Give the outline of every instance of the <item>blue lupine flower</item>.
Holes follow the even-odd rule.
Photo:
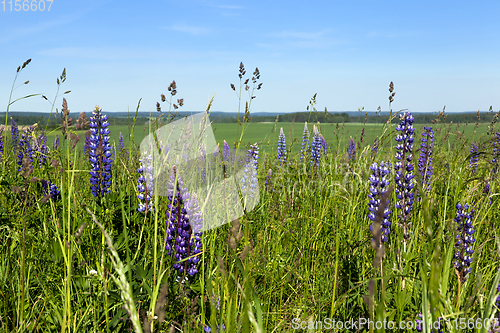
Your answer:
[[[53,150],[57,150],[58,149],[60,144],[60,140],[59,135],[56,135],[56,137],[53,144]]]
[[[402,211],[399,217],[403,225],[405,239],[409,236],[408,229],[408,223],[414,200],[414,195],[413,191],[414,185],[414,175],[413,173],[414,167],[412,163],[412,158],[414,139],[413,135],[414,133],[413,123],[414,119],[410,112],[406,112],[400,116],[400,122],[396,129],[399,133],[395,139],[397,143],[396,148],[396,158],[397,160],[394,167],[395,171],[395,190],[398,201],[395,206]]]
[[[371,153],[371,157],[374,157],[377,153],[378,149],[378,145],[377,138],[375,138],[375,139],[372,146]]]
[[[174,165],[168,186],[167,221],[166,219],[167,232],[165,248],[168,254],[173,254],[177,262],[172,266],[181,274],[187,274],[191,276],[198,274],[197,265],[200,259],[198,255],[201,251],[202,245],[201,240],[202,232],[193,232],[192,226],[197,226],[201,230],[202,219],[197,196],[193,194],[192,198],[187,192],[186,188],[183,187],[184,183],[178,172]]]
[[[304,158],[307,158],[307,156],[304,156],[307,154],[307,150],[309,145],[309,132],[307,126],[307,122],[305,122],[303,134],[302,138],[302,142],[300,154],[300,161],[302,162]]]
[[[368,196],[370,200],[368,206],[369,212],[368,216],[371,221],[375,221],[377,211],[380,209],[381,200],[388,190],[390,182],[389,178],[391,170],[389,165],[384,162],[379,163],[381,164],[373,163],[371,169],[373,173],[369,178],[370,183],[369,194]],[[387,242],[391,224],[389,217],[391,213],[389,200],[388,199],[386,205],[384,208],[383,220],[381,224],[382,234],[381,238],[382,242]],[[373,234],[373,224],[369,224],[369,229]]]
[[[470,265],[472,262],[472,255],[474,251],[472,247],[475,240],[473,236],[475,231],[472,225],[472,219],[474,215],[474,208],[469,213],[469,208],[468,203],[462,206],[459,202],[456,206],[457,210],[455,221],[458,225],[457,229],[458,233],[455,238],[456,242],[455,246],[456,250],[454,254],[454,260],[453,264],[458,272],[462,284],[466,281],[471,269]]]
[[[109,193],[111,184],[111,168],[113,161],[111,158],[111,147],[109,143],[109,136],[110,132],[109,128],[109,124],[106,116],[102,114],[102,109],[97,105],[90,120],[91,131],[89,148],[89,159],[92,169],[90,172],[91,177],[92,191],[94,197],[100,197]]]
[[[124,138],[121,132],[120,131],[119,138],[118,151],[121,152],[124,148]]]
[[[256,144],[250,146],[250,149],[247,151],[246,162],[243,175],[241,188],[243,193],[249,196],[249,197],[253,197],[255,193],[258,186],[257,174],[258,168],[258,154],[259,148],[256,142]]]
[[[35,151],[38,156],[38,160],[40,164],[39,166],[42,167],[43,164],[46,164],[47,160],[47,152],[48,154],[47,146],[47,142],[46,144],[47,138],[46,134],[43,130],[42,132],[37,138],[33,138],[33,151]]]
[[[322,134],[320,134],[321,144],[321,145],[323,149],[323,153],[326,154],[327,152],[327,143]]]
[[[19,132],[17,123],[11,117],[11,136],[13,148],[16,150],[18,148],[19,138]]]
[[[4,146],[3,133],[5,126],[2,125],[0,128],[0,162],[1,162],[3,157],[4,151]]]
[[[472,173],[475,174],[476,172],[477,171],[479,158],[478,155],[479,150],[477,144],[474,142],[472,142],[471,145],[470,154],[472,155],[470,158],[470,165],[473,171]]]
[[[287,160],[287,150],[285,134],[284,133],[283,128],[281,128],[279,137],[278,142],[277,152],[278,158],[278,162],[281,164],[285,164]]]
[[[55,184],[54,184],[49,181],[44,180],[42,179],[41,181],[44,194],[46,195],[50,194],[52,199],[56,200],[56,201],[60,199],[60,192]]]
[[[22,170],[23,160],[25,156],[28,156],[31,164],[33,161],[33,151],[31,143],[32,139],[32,133],[36,127],[32,126],[27,128],[26,128],[21,135],[21,137],[19,141],[18,160],[17,164],[19,165],[18,169],[19,173]]]
[[[315,166],[318,167],[320,163],[321,159],[322,151],[322,143],[318,128],[314,124],[313,129],[313,139],[311,145],[310,158],[310,162],[311,166]]]
[[[432,165],[433,161],[432,155],[433,151],[434,133],[431,127],[424,126],[424,132],[422,133],[420,155],[419,159],[418,164],[419,171],[421,175],[421,185],[424,192],[428,192],[430,190],[430,186],[433,173],[433,169]]]
[[[348,150],[349,160],[352,160],[356,158],[356,146],[354,141],[352,137],[350,139],[350,143],[348,147]]]
[[[142,159],[139,160],[140,166],[138,170],[139,176],[137,180],[138,184],[138,189],[139,193],[138,198],[140,201],[138,209],[139,212],[154,211],[154,173],[153,175],[154,168],[152,164],[152,157],[153,156],[149,155]]]
[[[230,148],[228,143],[224,140],[223,151],[223,160],[226,161],[230,161]]]
[[[492,174],[495,175],[498,169],[500,161],[500,132],[496,132],[494,136],[493,143],[493,160],[492,158],[493,167]]]

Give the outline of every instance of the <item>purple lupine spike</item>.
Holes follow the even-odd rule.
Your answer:
[[[462,206],[459,202],[456,206],[457,210],[455,221],[458,225],[457,230],[458,232],[455,238],[457,243],[455,245],[456,251],[453,256],[454,260],[453,264],[458,274],[462,284],[467,280],[468,275],[471,271],[472,255],[474,251],[472,247],[475,241],[473,235],[475,231],[472,225],[472,221],[474,214],[474,208],[469,213],[469,206],[467,203]]]
[[[493,177],[495,177],[499,166],[500,160],[500,132],[496,132],[494,136],[493,143],[493,157],[492,161],[493,165],[492,173]]]
[[[241,186],[242,192],[250,197],[253,197],[258,186],[258,182],[257,178],[258,172],[258,156],[259,148],[256,142],[256,144],[250,146],[250,148],[247,152],[246,158],[246,162],[242,179],[242,184]]]
[[[320,163],[321,159],[322,151],[322,144],[320,134],[318,129],[316,125],[314,125],[313,128],[313,139],[311,145],[310,158],[310,162],[311,166],[313,166],[318,167]]]
[[[202,223],[201,215],[196,194],[191,198],[183,186],[184,184],[174,165],[168,185],[167,196],[168,200],[167,209],[167,218],[166,222],[167,230],[165,249],[169,255],[174,254],[176,262],[173,266],[176,271],[180,274],[192,276],[198,273],[197,266],[199,259],[198,253],[201,253],[201,240],[202,232],[193,232],[190,220],[195,227],[199,228]]]
[[[138,209],[139,212],[145,212],[150,211],[154,212],[154,204],[153,200],[154,196],[154,173],[153,175],[154,168],[152,164],[152,157],[153,156],[149,155],[142,159],[139,160],[140,166],[138,170],[139,176],[137,180],[138,184],[138,189],[139,193],[138,198],[140,201]]]
[[[327,143],[322,134],[320,134],[321,144],[321,145],[323,149],[323,153],[326,154],[327,152],[327,147],[328,149]]]
[[[277,156],[279,164],[285,164],[287,160],[287,153],[286,138],[282,127],[281,126],[279,137],[278,139]]]
[[[18,163],[18,171],[20,172],[22,169],[23,164],[23,160],[25,156],[28,156],[30,163],[33,163],[33,151],[31,141],[32,143],[32,133],[36,127],[32,126],[27,128],[26,128],[21,135],[21,137],[19,141],[18,160],[17,165]]]
[[[433,173],[433,157],[432,159],[434,136],[434,132],[431,127],[424,126],[424,132],[422,133],[420,155],[419,159],[418,164],[419,171],[421,175],[421,184],[423,192],[429,192],[431,187],[431,181]]]
[[[348,147],[348,152],[349,160],[354,160],[356,157],[356,145],[352,137],[350,139],[350,143]]]
[[[414,168],[412,161],[413,156],[414,132],[413,124],[414,118],[410,112],[406,112],[400,116],[400,122],[396,129],[399,133],[397,134],[395,139],[397,143],[396,148],[396,158],[397,160],[394,166],[395,171],[395,190],[397,198],[396,208],[402,212],[398,215],[403,227],[403,233],[405,240],[409,238],[409,221],[414,200],[414,195],[413,191],[414,187],[414,176],[413,172]]]
[[[111,147],[109,143],[109,136],[110,132],[109,128],[109,124],[106,116],[102,114],[102,109],[98,106],[96,106],[93,112],[93,117],[91,117],[90,122],[91,131],[89,148],[89,159],[92,169],[90,172],[91,177],[92,191],[94,197],[102,197],[110,192],[111,182],[111,168],[113,161],[111,158]]]
[[[11,119],[11,137],[12,143],[14,150],[17,150],[19,142],[19,131],[18,126],[14,119],[12,117]]]
[[[378,145],[377,138],[375,138],[372,146],[371,153],[371,157],[374,157],[377,153],[378,149]]]
[[[472,174],[475,174],[477,170],[478,166],[478,163],[479,159],[478,154],[479,150],[477,145],[474,141],[473,143],[472,141],[471,146],[470,152],[471,156],[469,161],[472,169]]]
[[[32,140],[32,150],[37,154],[40,168],[45,164],[46,164],[47,158],[47,147],[46,142],[47,138],[46,134],[43,130],[42,133],[37,137],[33,137]]]
[[[369,212],[368,217],[373,223],[375,220],[377,211],[380,209],[381,200],[388,190],[390,182],[389,178],[391,172],[389,164],[382,162],[379,164],[373,163],[371,167],[372,173],[369,178],[370,183],[369,194],[368,196],[370,201],[368,206]],[[382,242],[387,242],[390,231],[391,222],[389,218],[391,213],[390,208],[389,198],[384,209],[383,220],[381,224],[382,234],[381,238]],[[369,224],[369,229],[373,234],[373,224]]]
[[[121,132],[120,131],[119,138],[118,151],[121,152],[124,148],[124,138]]]
[[[3,159],[4,151],[4,145],[3,132],[5,128],[5,126],[3,125],[1,126],[0,127],[0,163]]]
[[[58,201],[60,198],[60,192],[55,184],[54,184],[49,181],[43,180],[44,179],[41,180],[43,193],[46,195],[50,194],[52,199],[56,201]]]
[[[230,148],[228,143],[224,140],[223,151],[223,160],[225,161],[229,161],[230,159],[229,154],[230,156]]]
[[[59,147],[60,143],[60,139],[59,135],[56,135],[56,137],[53,144],[53,150],[57,150]]]
[[[305,122],[303,134],[302,138],[302,142],[300,154],[300,162],[301,162],[308,157],[305,155],[307,154],[307,150],[309,145],[309,132],[307,126],[307,122]]]

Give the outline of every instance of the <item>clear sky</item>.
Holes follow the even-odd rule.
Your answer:
[[[204,110],[214,92],[213,111],[237,111],[238,99],[230,87],[230,83],[239,84],[238,67],[242,61],[250,75],[257,66],[261,73],[262,90],[256,92],[252,105],[253,112],[280,112],[305,111],[311,97],[317,92],[317,110],[337,111],[374,110],[380,105],[383,111],[388,110],[389,81],[394,81],[396,94],[392,109],[397,110],[405,108],[415,112],[437,111],[446,106],[448,112],[487,110],[491,104],[496,112],[500,106],[500,1],[354,1],[236,1],[223,0],[140,1],[54,0],[49,11],[47,1],[44,11],[15,11],[15,0],[12,0],[12,12],[9,3],[0,3],[0,109],[5,110],[17,67],[30,57],[32,61],[20,74],[18,83],[31,82],[14,90],[13,99],[32,93],[43,93],[52,101],[56,91],[56,79],[66,67],[67,78],[60,91],[72,90],[66,97],[71,112],[91,111],[97,103],[105,111],[120,111],[135,110],[138,100],[142,98],[140,111],[155,111],[155,106],[173,79],[177,82],[178,98],[184,98],[184,111]],[[52,105],[39,97],[15,103],[10,110],[49,112]],[[62,100],[60,96],[55,105],[60,109]]]

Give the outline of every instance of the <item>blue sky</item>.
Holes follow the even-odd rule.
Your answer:
[[[105,111],[134,111],[141,97],[141,112],[155,111],[155,106],[173,79],[177,81],[178,98],[184,98],[185,104],[182,110],[204,110],[214,92],[213,111],[238,111],[238,98],[230,88],[230,83],[239,84],[238,67],[242,60],[249,75],[257,66],[261,73],[262,90],[256,92],[252,105],[253,112],[280,112],[305,111],[311,97],[317,92],[317,110],[354,111],[363,106],[367,110],[388,109],[388,84],[394,80],[396,95],[392,106],[395,111],[405,108],[415,112],[437,111],[446,106],[448,112],[487,110],[491,104],[496,112],[500,107],[500,23],[497,16],[500,11],[500,1],[226,1],[193,0],[173,1],[71,1],[53,0],[50,11],[10,11],[10,4],[0,5],[0,105],[5,109],[17,67],[30,57],[32,61],[21,73],[17,82],[31,81],[14,91],[14,98],[33,93],[43,93],[52,101],[56,91],[56,79],[66,67],[67,78],[60,91],[71,90],[66,96],[71,112],[91,111],[97,103]],[[14,103],[11,110],[49,112],[52,105],[39,97]],[[61,96],[56,102],[56,107],[61,108]]]

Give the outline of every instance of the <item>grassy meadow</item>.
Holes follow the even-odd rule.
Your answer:
[[[327,145],[311,149],[314,122],[308,123],[310,149],[303,160],[300,153],[304,123],[271,123],[213,124],[213,130],[222,152],[224,139],[232,146],[244,130],[240,148],[249,149],[248,144],[258,143],[260,153],[255,178],[260,198],[256,207],[236,219],[198,235],[189,229],[186,244],[176,243],[174,255],[186,251],[181,261],[165,248],[180,237],[180,227],[167,228],[167,220],[179,226],[192,199],[168,196],[152,195],[149,200],[154,210],[139,211],[144,202],[141,178],[138,146],[150,129],[141,123],[109,127],[112,156],[109,193],[93,195],[91,170],[95,166],[83,152],[84,132],[67,125],[67,113],[57,131],[48,133],[47,152],[29,145],[20,132],[21,146],[7,129],[2,132],[0,187],[0,332],[353,332],[417,331],[417,321],[442,325],[440,332],[489,332],[487,325],[499,316],[498,288],[500,280],[499,183],[496,169],[499,160],[500,132],[496,120],[490,124],[450,124],[442,113],[432,125],[436,138],[426,156],[432,156],[433,172],[428,184],[423,188],[418,164],[424,125],[415,125],[414,144],[404,156],[406,175],[412,172],[416,177],[405,185],[408,192],[398,199],[396,178],[398,124],[389,121],[384,124],[319,124],[318,129]],[[381,193],[381,176],[372,177],[374,164],[384,161],[388,167],[386,192]],[[470,253],[470,273],[454,265],[456,251],[462,256]],[[410,194],[416,196],[410,213],[403,211],[397,201],[408,200]],[[457,238],[462,241],[474,236],[473,253],[456,245]],[[381,224],[387,218],[390,223],[387,241],[382,242]],[[286,140],[286,162],[278,151],[278,140]],[[62,133],[80,135],[77,149]],[[106,165],[103,145],[94,152],[101,164]],[[118,151],[118,133],[125,135],[124,150]],[[457,214],[467,202],[471,206],[466,217]],[[380,207],[369,209],[371,192]],[[191,263],[198,269],[192,276],[185,271]],[[52,148],[56,133],[61,138],[59,147]],[[470,155],[472,142],[478,145],[477,155]],[[196,238],[200,240],[200,252],[194,251]],[[368,326],[364,320],[387,324]],[[403,321],[413,329],[397,328]],[[345,327],[345,322],[358,322],[358,326]],[[42,135],[41,128],[36,128],[35,136]],[[457,220],[468,225],[460,229]],[[281,126],[286,137],[279,138]],[[423,324],[422,332],[432,332]],[[371,145],[377,138],[377,150]],[[173,265],[184,267],[183,273]],[[172,232],[179,234],[169,240]]]

